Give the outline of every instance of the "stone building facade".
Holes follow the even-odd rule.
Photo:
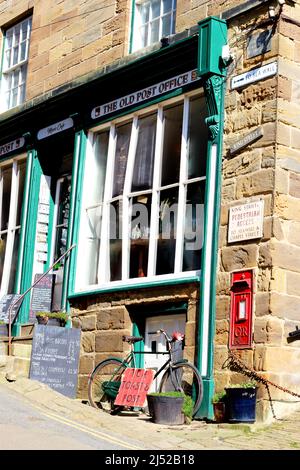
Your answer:
[[[86,399],[88,377],[96,363],[109,355],[120,356],[127,350],[121,339],[123,334],[146,334],[148,318],[185,314],[185,340],[184,356],[196,364],[203,373],[205,394],[202,416],[212,416],[210,401],[213,391],[246,379],[224,367],[229,351],[230,316],[232,300],[232,274],[251,269],[253,277],[253,314],[251,346],[234,351],[247,366],[283,387],[299,392],[299,343],[287,341],[289,332],[295,330],[299,320],[300,240],[300,127],[298,123],[300,67],[300,2],[271,0],[177,0],[175,30],[164,48],[159,41],[140,49],[134,47],[135,2],[130,0],[102,1],[53,0],[50,9],[46,0],[0,0],[0,24],[4,43],[7,32],[19,21],[32,18],[27,70],[25,102],[0,113],[0,146],[4,163],[17,154],[17,167],[22,159],[32,160],[32,182],[43,174],[58,184],[67,175],[74,191],[72,222],[67,237],[67,246],[74,242],[77,246],[65,271],[61,308],[71,308],[73,326],[82,328],[82,338],[78,394]],[[220,116],[219,121],[208,120],[209,131],[217,135],[212,137],[201,128],[203,140],[217,146],[221,166],[216,165],[215,187],[210,187],[207,170],[205,230],[213,226],[210,243],[206,240],[198,272],[186,277],[176,275],[143,283],[103,284],[85,289],[78,289],[77,271],[86,272],[84,257],[88,254],[81,246],[84,194],[85,162],[89,158],[89,131],[99,136],[109,117],[94,120],[89,115],[99,106],[175,77],[200,67],[197,61],[201,44],[198,24],[213,16],[226,26],[230,55],[221,72],[214,70],[200,76],[199,85],[189,83],[180,93],[161,94],[168,106],[180,103],[181,97],[192,102],[195,97],[205,97],[209,117]],[[261,237],[228,242],[230,208],[258,201],[264,202],[263,233]],[[23,264],[19,257],[14,293],[21,293],[29,286],[34,275],[49,266],[54,259],[49,255],[41,268],[33,252],[36,233],[28,230],[23,238],[32,239],[24,248],[27,257]],[[276,72],[241,86],[233,87],[233,79],[244,73],[269,65],[276,64]],[[272,388],[271,393],[276,414],[285,413],[293,408],[291,396]],[[49,133],[48,140],[37,139],[38,132],[69,119],[73,120],[66,134]],[[271,409],[265,389],[259,390],[258,417],[264,420],[271,418]],[[211,98],[209,85],[212,76],[221,77],[218,90],[224,85],[225,104]],[[22,150],[5,151],[5,146],[21,136],[25,139]],[[61,169],[58,177],[49,162],[59,147]],[[214,35],[206,42],[221,53],[218,29],[212,29]],[[38,203],[40,195],[27,190],[28,211]],[[260,135],[239,148],[238,143],[257,129]],[[20,314],[20,323],[28,322],[29,299]],[[122,113],[132,120],[137,109],[129,108]],[[67,173],[64,163],[73,153],[73,158]],[[111,119],[119,123],[120,113],[114,112]],[[209,215],[207,207],[211,203],[215,209]],[[208,170],[212,155],[207,152]],[[209,192],[215,192],[215,199],[209,199]],[[150,100],[151,113],[156,100]],[[13,293],[5,288],[2,294]]]

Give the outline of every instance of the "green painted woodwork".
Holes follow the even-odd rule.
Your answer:
[[[48,251],[47,261],[44,265],[44,272],[48,269],[49,269],[51,261],[51,253],[53,240],[52,239],[54,223],[55,223],[54,218],[55,198],[55,191],[53,196],[53,191],[50,190],[49,209],[49,218],[48,233],[47,237]],[[51,189],[52,183],[52,177],[51,180],[50,187]],[[54,242],[55,244],[55,239]]]
[[[26,171],[24,189],[22,201],[21,224],[20,241],[19,245],[17,266],[16,273],[15,286],[14,293],[20,293],[21,280],[21,276],[23,260],[25,241],[26,225],[28,210],[29,201],[30,183],[32,167],[33,157],[32,150],[27,153],[26,167]]]
[[[217,75],[226,76],[226,69],[221,58],[222,54],[222,48],[227,42],[227,29],[226,22],[216,17],[211,17],[199,22],[199,37],[198,60],[198,74],[206,79],[210,75]]]
[[[129,49],[129,54],[133,53],[132,52],[133,46],[134,25],[135,17],[135,0],[132,0],[131,3],[131,13],[130,28],[130,32]]]
[[[26,222],[24,229],[25,229],[25,240],[21,273],[20,293],[24,292],[31,286],[33,273],[34,252],[37,220],[39,195],[40,182],[42,171],[36,150],[31,150],[32,158],[32,165],[30,179],[30,187],[28,199],[28,208]],[[24,299],[19,312],[18,321],[21,323],[26,323],[29,317],[30,301],[30,294],[27,294]]]
[[[70,299],[102,294],[107,293],[120,292],[125,291],[129,291],[137,289],[150,289],[156,287],[160,287],[174,285],[180,285],[186,283],[199,282],[200,280],[199,276],[192,276],[190,277],[164,280],[152,281],[141,283],[129,284],[122,286],[101,288],[101,287],[95,290],[86,291],[73,293],[70,293],[68,297]]]
[[[203,401],[198,416],[212,417],[212,409],[211,400],[214,388],[213,371],[213,357],[215,321],[216,283],[217,258],[221,187],[221,172],[224,108],[224,95],[225,81],[220,70],[216,68],[217,60],[220,56],[222,45],[226,44],[226,34],[225,25],[223,21],[222,31],[219,35],[216,47],[214,42],[209,34],[216,34],[217,25],[213,23],[215,18],[210,18],[199,24],[200,29],[210,27],[210,31],[202,34],[207,34],[207,40],[209,40],[208,57],[205,64],[204,51],[199,50],[199,73],[206,73],[204,88],[209,117],[205,118],[209,131],[209,137],[207,149],[207,164],[204,224],[204,238],[200,288],[200,307],[198,329],[198,350],[197,363],[200,370],[202,366],[202,349],[204,333],[204,314],[209,315],[208,322],[207,374],[203,379],[205,384]],[[215,174],[212,173],[212,163],[210,159],[213,146],[217,146]],[[208,245],[208,226],[213,222],[211,246]],[[213,196],[213,214],[208,214],[208,200]],[[214,178],[215,190],[213,195],[210,194],[210,183]],[[209,291],[209,298],[208,305],[205,305],[204,297]],[[203,46],[199,35],[199,49]],[[214,61],[211,55],[213,51],[215,55]],[[207,307],[209,312],[204,312]],[[213,71],[215,75],[210,75]]]
[[[78,230],[80,211],[80,205],[82,189],[82,171],[85,159],[84,154],[86,143],[86,137],[84,132],[80,131],[75,134],[75,142],[73,160],[71,188],[70,203],[70,210],[67,240],[66,249],[69,249],[71,245],[78,242],[74,240]],[[65,260],[62,293],[62,309],[68,311],[69,307],[67,304],[68,291],[70,287],[74,282],[74,273],[76,269],[74,265],[77,254],[77,248],[75,247],[70,253]]]
[[[134,357],[136,357],[136,367],[141,368],[145,367],[144,366],[144,354],[138,354]],[[144,348],[145,344],[144,340],[134,344],[134,351],[137,352],[144,352]],[[133,323],[133,328],[132,332],[133,336],[143,336],[143,332],[140,332],[140,331],[137,324],[135,323]]]
[[[199,410],[196,416],[196,419],[201,419],[205,418],[212,419],[214,418],[213,407],[211,400],[212,397],[214,392],[214,382],[212,378],[208,379],[204,378],[203,381],[203,399]]]

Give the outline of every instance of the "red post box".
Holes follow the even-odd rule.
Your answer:
[[[252,307],[253,285],[253,274],[252,270],[249,270],[232,273],[231,292],[231,307],[230,324],[229,345],[230,349],[237,349],[248,348],[252,346]]]

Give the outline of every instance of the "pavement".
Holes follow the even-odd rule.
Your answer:
[[[289,417],[275,421],[271,424],[266,425],[258,424],[230,424],[224,423],[218,424],[201,421],[194,421],[188,425],[167,426],[153,423],[147,415],[137,412],[123,412],[119,415],[113,416],[93,408],[79,400],[70,399],[51,389],[44,384],[20,376],[15,382],[8,382],[4,375],[0,375],[0,382],[2,389],[20,398],[29,405],[41,411],[50,419],[62,422],[71,428],[75,427],[90,435],[109,436],[112,442],[122,442],[124,447],[130,450],[281,450],[295,450],[300,449],[300,410],[295,412]]]

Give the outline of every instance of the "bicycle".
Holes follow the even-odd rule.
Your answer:
[[[113,358],[109,358],[99,363],[94,369],[89,377],[88,386],[88,393],[89,403],[94,407],[113,414],[117,413],[122,407],[114,407],[114,401],[118,393],[121,382],[121,378],[126,368],[131,367],[136,368],[136,354],[157,354],[152,352],[138,352],[133,350],[133,345],[143,339],[143,337],[123,336],[123,341],[130,344],[130,353],[123,359]],[[154,333],[165,335],[167,350],[159,354],[166,354],[169,356],[167,360],[158,371],[154,374],[154,381],[164,370],[159,387],[159,392],[176,391],[182,392],[192,397],[194,403],[193,416],[195,416],[199,409],[202,401],[203,393],[203,387],[201,375],[193,364],[184,359],[174,360],[174,345],[176,341],[183,341],[184,336],[176,332],[170,338],[164,330],[161,329]]]

